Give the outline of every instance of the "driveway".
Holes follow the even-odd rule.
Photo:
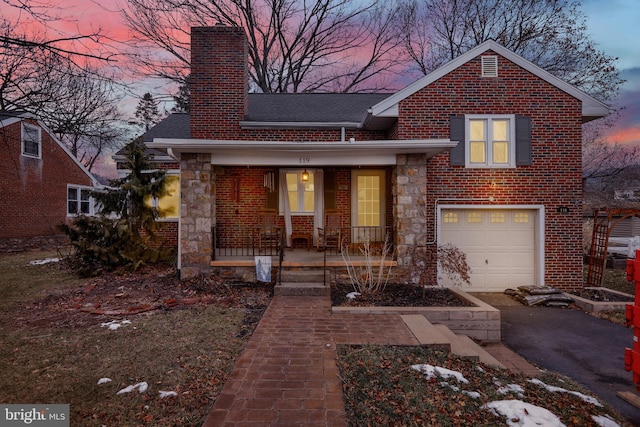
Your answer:
[[[640,410],[615,394],[620,391],[628,391],[635,392],[635,386],[632,381],[632,374],[624,370],[624,349],[633,345],[633,330],[598,318],[577,310],[542,307],[527,307],[515,301],[506,295],[494,296],[490,299],[477,295],[501,311],[502,342],[507,346],[538,367],[563,374],[577,381],[618,411],[635,425],[640,426]]]

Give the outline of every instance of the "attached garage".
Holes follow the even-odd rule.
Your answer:
[[[471,268],[471,285],[462,284],[462,289],[472,292],[500,292],[506,289],[524,285],[542,284],[539,279],[541,269],[542,247],[540,233],[542,218],[541,209],[528,207],[522,208],[498,208],[470,207],[466,208],[442,207],[439,211],[439,220],[440,244],[452,244],[466,253],[468,262]],[[440,274],[439,283],[443,286],[454,286],[459,285],[446,275]]]

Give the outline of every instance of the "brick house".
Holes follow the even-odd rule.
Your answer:
[[[93,203],[88,193],[99,185],[96,179],[48,129],[43,123],[30,113],[2,111],[0,115],[0,137],[2,141],[0,152],[0,207],[3,212],[0,222],[0,246],[7,248],[17,248],[28,245],[29,241],[42,241],[42,236],[55,236],[60,234],[56,226],[79,214],[93,214]]]
[[[192,28],[191,113],[173,115],[146,134],[144,143],[174,159],[181,190],[180,215],[176,219],[179,237],[179,268],[183,277],[192,276],[209,267],[220,242],[215,230],[257,225],[258,212],[270,206],[278,213],[277,222],[286,231],[287,243],[292,246],[292,235],[309,235],[316,241],[329,209],[338,213],[347,241],[358,242],[357,227],[374,227],[391,232],[399,270],[412,267],[411,248],[451,242],[465,252],[472,269],[472,291],[497,291],[524,284],[550,285],[565,289],[582,286],[582,220],[581,149],[582,123],[608,115],[608,107],[491,40],[482,44],[398,92],[390,94],[248,94],[246,39],[242,28],[216,27]],[[441,285],[451,285],[446,276],[438,279]]]

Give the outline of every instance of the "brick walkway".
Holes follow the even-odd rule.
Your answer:
[[[246,347],[202,427],[235,426],[346,426],[342,389],[337,366],[336,344],[361,344],[418,345],[416,339],[398,315],[373,315],[331,314],[331,305],[329,297],[305,297],[275,296]]]

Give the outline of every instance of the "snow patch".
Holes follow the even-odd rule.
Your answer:
[[[460,388],[456,386],[452,385],[445,381],[441,382],[440,381],[440,386],[443,387],[448,387],[454,391],[457,392],[461,391],[460,390]]]
[[[600,427],[620,427],[620,425],[608,416],[599,416],[593,415],[591,416],[595,423]]]
[[[177,392],[173,391],[166,391],[160,390],[159,393],[159,397],[162,398],[171,397],[175,397],[177,396]]]
[[[474,399],[479,399],[481,396],[480,392],[463,390],[462,393]]]
[[[126,320],[118,321],[114,320],[109,322],[103,323],[101,323],[101,327],[108,327],[110,331],[111,330],[116,330],[123,326],[131,323],[131,321],[124,319]]]
[[[60,258],[56,257],[52,258],[48,258],[39,260],[33,260],[28,263],[31,265],[43,265],[45,264],[59,262],[60,260]]]
[[[516,393],[521,397],[523,396],[524,390],[520,385],[516,384],[508,384],[510,385],[503,386],[497,389],[497,393],[502,394],[506,394],[510,392],[512,392]]]
[[[347,298],[351,300],[355,299],[356,297],[361,295],[361,293],[357,292],[351,292],[346,295]]]
[[[134,385],[130,385],[120,390],[116,393],[118,395],[131,392],[137,388],[139,393],[143,393],[147,391],[148,387],[148,386],[147,382],[141,382]]]
[[[417,364],[411,366],[411,370],[412,369],[425,374],[427,379],[433,378],[437,375],[443,378],[447,379],[453,377],[459,382],[466,383],[470,382],[460,372],[454,371],[441,367],[434,366],[429,364]]]
[[[110,378],[105,377],[98,379],[97,385],[100,385],[105,384],[112,381]]]
[[[565,427],[558,417],[546,409],[518,400],[503,400],[490,402],[482,407],[488,409],[498,415],[505,417],[507,425],[511,427],[517,427],[521,426],[526,427],[542,426],[549,427]]]
[[[588,403],[601,407],[602,405],[597,399],[591,396],[588,396],[582,393],[565,389],[564,388],[548,385],[542,381],[538,379],[532,379],[527,381],[529,382],[538,385],[546,389],[551,392],[557,392],[568,393],[576,396]]]

